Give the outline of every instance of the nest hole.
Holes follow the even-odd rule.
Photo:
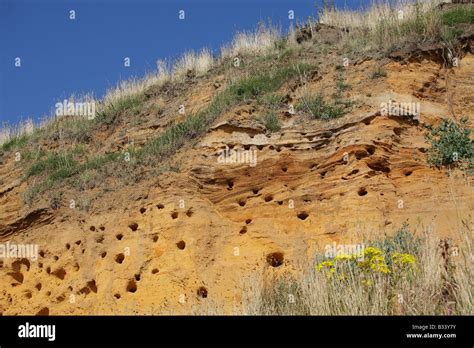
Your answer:
[[[268,254],[266,258],[267,263],[272,267],[278,267],[282,265],[284,261],[284,254],[281,252],[275,252]]]

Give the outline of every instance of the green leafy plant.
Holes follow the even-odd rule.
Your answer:
[[[427,140],[431,143],[431,148],[428,153],[428,163],[437,166],[444,166],[465,165],[472,167],[474,152],[473,142],[470,138],[471,131],[467,126],[467,119],[463,119],[459,122],[448,119],[443,119],[440,125],[436,127],[430,125],[428,126],[429,132],[426,136]]]

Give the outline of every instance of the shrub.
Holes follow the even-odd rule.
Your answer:
[[[449,119],[443,119],[441,123],[438,127],[427,126],[429,132],[426,136],[427,140],[431,143],[431,148],[428,153],[428,163],[437,166],[442,166],[463,165],[472,166],[474,151],[473,142],[470,138],[471,131],[467,126],[467,119],[462,119],[459,123]]]
[[[385,239],[376,241],[373,244],[387,254],[391,254],[395,252],[412,254],[418,256],[423,242],[422,238],[416,237],[410,232],[407,224],[404,224],[401,229],[396,232],[393,236],[387,236]]]

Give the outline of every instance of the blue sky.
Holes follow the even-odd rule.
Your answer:
[[[309,16],[316,16],[316,6],[322,4],[320,0],[92,0],[0,0],[0,125],[7,121],[10,125],[30,117],[36,120],[51,113],[55,103],[73,94],[92,92],[98,97],[102,97],[106,90],[118,82],[131,76],[141,76],[156,68],[156,60],[160,58],[175,59],[187,50],[208,47],[217,53],[220,46],[230,41],[237,31],[254,29],[261,20],[269,21],[285,30],[289,27],[288,10],[295,10],[295,21],[302,22]],[[336,0],[336,6],[360,7],[370,0]],[[131,67],[124,67],[124,57],[131,57]],[[69,20],[69,10],[75,10],[76,20]],[[185,11],[185,20],[180,20],[177,15],[181,9]],[[21,58],[21,67],[15,67],[15,57]]]

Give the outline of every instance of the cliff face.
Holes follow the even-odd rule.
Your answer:
[[[406,222],[417,234],[424,230],[456,241],[460,218],[470,220],[473,209],[472,179],[456,168],[451,171],[430,167],[426,161],[427,143],[423,124],[438,124],[441,118],[462,115],[473,119],[474,55],[465,47],[458,67],[447,68],[430,54],[408,57],[405,61],[367,57],[349,60],[347,67],[334,69],[345,57],[331,49],[322,54],[318,46],[302,42],[303,48],[283,59],[287,64],[303,61],[316,67],[310,74],[288,79],[274,93],[281,98],[273,108],[281,123],[281,130],[268,132],[259,120],[269,106],[255,98],[234,105],[219,116],[202,136],[192,139],[178,150],[167,165],[180,170],[164,170],[153,162],[142,172],[114,173],[119,177],[98,177],[78,189],[65,184],[55,189],[63,194],[51,204],[52,192],[44,193],[28,206],[23,198],[34,179],[21,180],[25,169],[12,151],[2,153],[0,172],[0,234],[2,243],[37,244],[41,253],[38,260],[4,259],[0,269],[0,310],[4,315],[23,314],[80,315],[84,314],[163,313],[238,313],[246,283],[265,268],[278,272],[293,272],[330,242],[355,243],[393,233]],[[240,71],[214,69],[202,78],[189,77],[186,83],[149,90],[137,124],[125,118],[114,128],[97,129],[86,146],[104,154],[125,150],[130,142],[139,147],[174,123],[185,118],[175,111],[185,104],[186,114],[204,110]],[[329,99],[342,75],[347,86],[342,95],[352,103],[344,117],[327,121],[312,119],[303,111],[290,109],[307,95],[322,92]],[[45,138],[41,144],[52,152],[59,147],[58,143]],[[70,205],[86,199],[92,202],[88,211]],[[386,75],[374,79],[371,73],[381,67]],[[276,64],[271,60],[264,63],[254,60],[263,67]],[[403,116],[398,114],[400,103],[407,108]],[[155,104],[164,106],[159,112],[149,106]]]

